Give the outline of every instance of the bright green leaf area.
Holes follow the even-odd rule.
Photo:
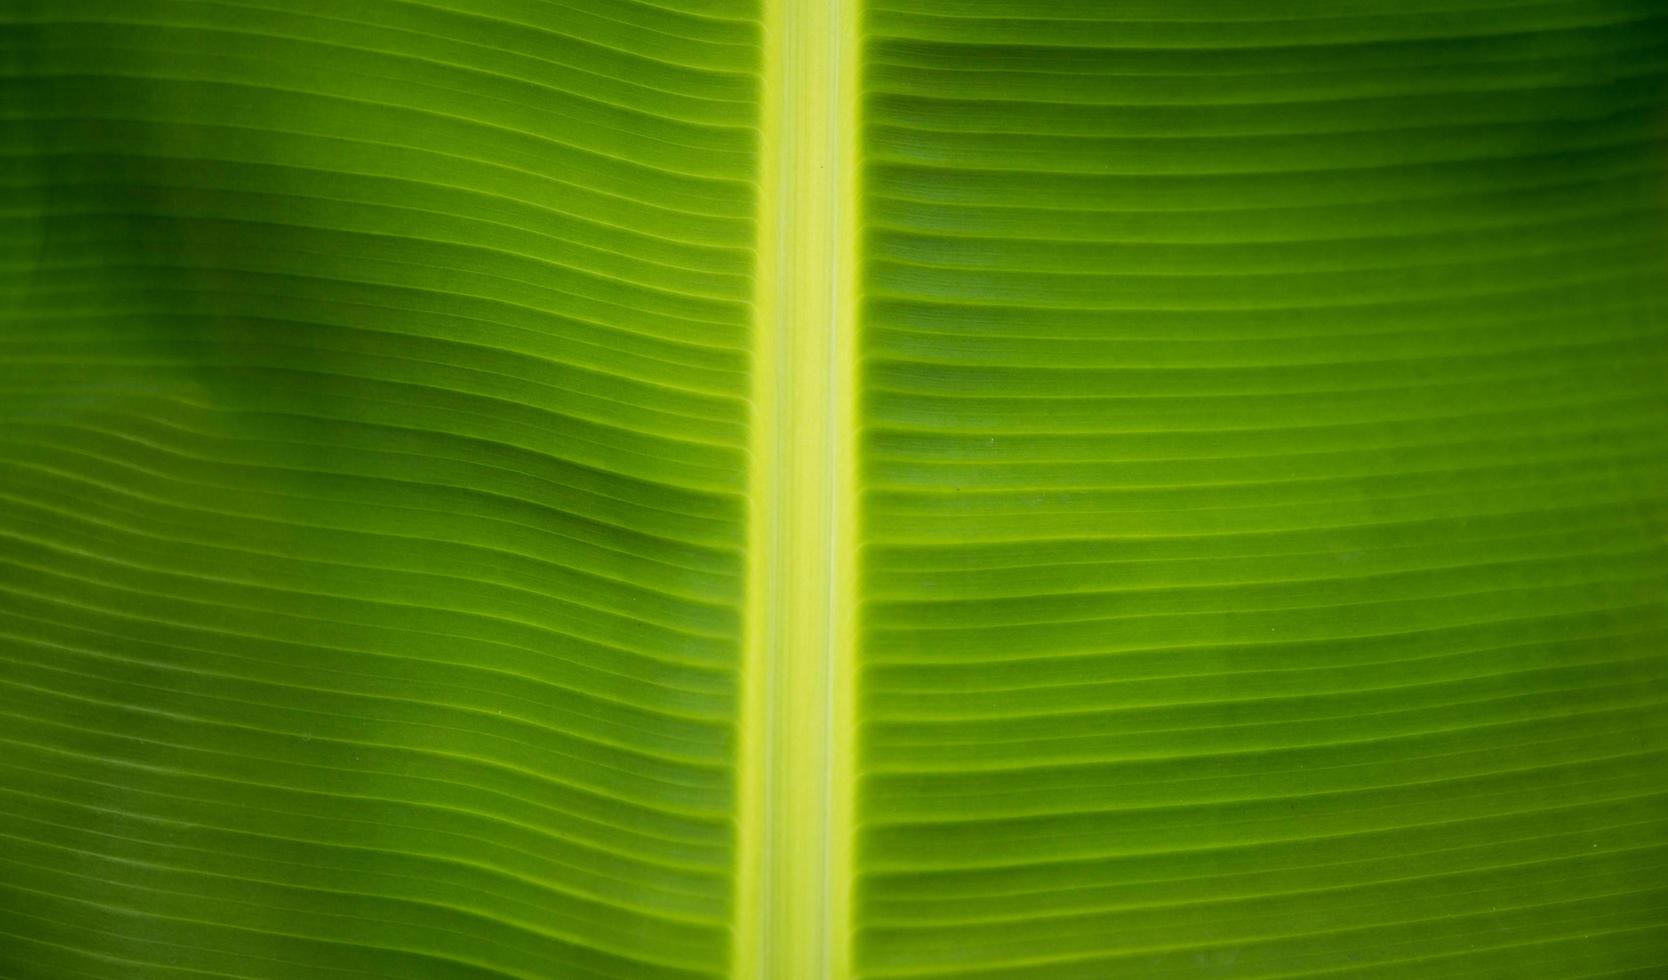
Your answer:
[[[1668,6],[1643,0],[0,0],[0,978],[390,980],[1361,978],[1654,978],[1668,973]]]

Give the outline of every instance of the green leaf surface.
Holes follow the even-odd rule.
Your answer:
[[[1668,966],[1668,10],[1650,0],[0,0],[0,976],[7,980],[755,978],[1645,978]]]
[[[50,977],[690,977],[724,972],[733,913],[735,710],[744,539],[754,94],[760,40],[744,5],[708,10],[621,4],[52,2],[6,6],[7,260],[0,408],[4,590],[0,803],[0,974]]]

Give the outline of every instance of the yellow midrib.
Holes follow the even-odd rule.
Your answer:
[[[748,594],[740,752],[737,907],[733,973],[739,978],[834,980],[848,976],[852,760],[850,637],[854,559],[853,409],[856,159],[856,0],[765,0],[762,66],[759,225],[756,271]]]

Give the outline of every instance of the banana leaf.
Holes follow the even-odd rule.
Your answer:
[[[2,0],[0,32],[0,975],[15,980],[392,980],[1354,978],[1655,978],[1668,968],[1668,6],[1653,0]]]

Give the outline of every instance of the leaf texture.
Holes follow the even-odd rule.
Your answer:
[[[1668,13],[1657,0],[7,0],[0,11],[0,978],[251,978],[930,978],[1653,977],[1668,969],[1668,88]],[[793,706],[748,701],[778,664],[748,660],[761,616],[793,617],[824,600],[828,650],[796,650]],[[797,30],[846,23],[857,81],[774,89]],[[791,911],[749,876],[800,861],[820,875]],[[766,250],[777,241],[856,258],[855,283]],[[777,508],[788,526],[853,536],[817,550],[759,539]],[[758,575],[767,554],[856,558],[855,574],[785,567]],[[860,164],[833,201],[801,147]],[[826,343],[819,296],[829,283],[856,336]],[[813,809],[829,851],[782,848]],[[813,393],[799,349],[840,358]],[[756,594],[829,581],[820,601]],[[801,461],[758,449],[766,421]],[[737,945],[778,943],[757,969]]]
[[[7,265],[0,356],[0,549],[5,579],[0,621],[0,974],[45,977],[697,977],[725,971],[732,900],[735,717],[742,569],[758,32],[749,3],[230,2],[57,0],[5,5]]]
[[[1645,976],[1668,965],[1665,517],[1668,435],[1663,9],[1650,3],[1108,3],[1017,0],[873,0],[867,22],[862,369],[864,540],[857,958],[861,975],[989,978]]]

